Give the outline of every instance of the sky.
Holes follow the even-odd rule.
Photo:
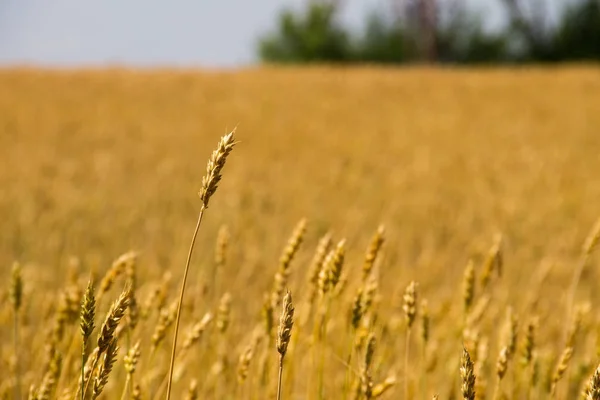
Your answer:
[[[91,66],[120,65],[132,66],[231,67],[245,66],[256,62],[255,50],[258,36],[274,26],[276,13],[284,6],[300,7],[306,0],[63,0],[0,0],[0,65]],[[342,17],[348,25],[359,27],[367,10],[386,6],[390,0],[345,0]],[[466,0],[497,21],[500,10],[496,0]]]

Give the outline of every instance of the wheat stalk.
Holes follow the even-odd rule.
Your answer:
[[[90,279],[81,304],[80,321],[80,331],[82,336],[81,373],[81,385],[84,385],[84,369],[86,361],[86,350],[89,339],[95,327],[95,313],[96,303],[94,293],[94,288],[92,280]],[[83,386],[81,386],[81,400],[84,400]]]
[[[496,271],[498,276],[502,276],[503,265],[502,242],[502,235],[498,234],[495,238],[492,246],[489,251],[483,266],[483,271],[481,277],[481,282],[482,288],[486,288],[490,281],[493,272]]]
[[[39,390],[37,394],[37,399],[42,400],[50,400],[56,388],[57,384],[60,374],[62,366],[62,358],[59,353],[55,353],[51,361],[49,368],[44,377],[41,385]]]
[[[199,230],[204,212],[209,207],[209,200],[216,191],[221,178],[221,173],[228,156],[236,144],[234,137],[235,130],[221,138],[216,149],[212,154],[207,164],[206,173],[202,180],[202,185],[201,189],[198,193],[202,204],[192,238],[184,270],[177,310],[176,315],[174,331],[174,336],[167,382],[167,388],[166,399],[169,400],[171,395],[172,379],[176,353],[178,335],[181,313],[181,309],[184,297],[185,288],[195,241]]]
[[[118,351],[117,340],[115,337],[110,343],[107,348],[105,353],[103,362],[98,371],[94,380],[92,391],[92,400],[94,400],[99,397],[107,383],[115,361],[116,361]]]
[[[122,399],[123,400],[128,390],[129,390],[132,397],[133,395],[135,384],[133,380],[133,376],[135,372],[139,359],[141,355],[140,346],[140,340],[134,346],[130,348],[124,358],[124,363],[125,369],[127,373],[126,381],[123,392]]]
[[[151,339],[151,354],[154,354],[164,339],[167,331],[174,322],[178,306],[177,302],[173,302],[165,309],[161,310],[158,321]]]
[[[185,400],[197,400],[198,398],[198,383],[196,379],[192,379],[188,388],[187,394],[186,395]]]
[[[372,238],[366,253],[365,258],[362,269],[362,277],[363,283],[367,281],[371,273],[379,252],[384,242],[385,227],[381,224]]]
[[[462,295],[463,299],[463,306],[465,317],[465,321],[470,311],[473,304],[473,302],[475,291],[475,269],[473,261],[469,260],[465,268],[463,279]]]
[[[504,377],[506,373],[509,359],[509,348],[506,346],[501,349],[496,364],[496,368],[497,382],[496,387],[494,393],[494,399],[497,399],[500,393],[501,387],[501,382]]]
[[[129,305],[129,298],[132,290],[128,284],[117,300],[113,304],[107,315],[98,335],[97,348],[91,362],[90,368],[88,374],[91,376],[95,369],[96,365],[100,359],[101,355],[110,348],[116,338],[116,330]],[[91,379],[88,379],[83,386],[84,387],[82,396],[85,397]]]
[[[15,371],[15,375],[16,381],[14,391],[16,400],[21,398],[21,380],[20,371],[19,348],[20,347],[19,340],[19,315],[22,304],[23,290],[23,284],[21,264],[15,262],[12,267],[11,280],[9,290],[9,295],[12,306],[14,318],[13,321],[14,327],[13,341],[14,339]]]
[[[193,345],[199,341],[202,336],[208,325],[213,319],[212,313],[208,312],[203,317],[201,320],[193,325],[185,341],[184,341],[182,349],[185,351],[190,349]]]
[[[112,286],[118,277],[124,273],[129,268],[130,264],[135,264],[138,255],[135,251],[130,251],[123,254],[116,259],[112,264],[110,268],[106,274],[100,282],[100,287],[98,293],[98,298],[101,298],[103,294],[109,291]]]
[[[220,276],[227,260],[227,254],[230,238],[230,233],[228,228],[226,225],[222,225],[218,231],[216,244],[214,258],[214,265],[212,274],[211,297],[213,301],[215,293],[220,293]]]
[[[293,305],[291,292],[287,291],[283,298],[282,305],[282,313],[280,319],[276,346],[279,354],[279,370],[277,390],[277,400],[281,400],[281,392],[283,369],[284,360],[291,337],[291,333],[293,325],[294,307]]]
[[[416,306],[417,300],[417,283],[413,281],[407,287],[403,296],[403,309],[407,328],[405,348],[405,398],[409,399],[409,386],[410,382],[409,371],[409,363],[410,341],[412,329],[416,316],[417,310]]]
[[[384,381],[373,386],[371,394],[372,398],[375,399],[380,397],[391,388],[396,385],[397,380],[395,376],[388,376]]]
[[[552,377],[551,388],[551,395],[555,395],[556,391],[557,385],[564,375],[568,367],[574,351],[573,347],[565,347],[561,355]]]
[[[462,381],[461,389],[463,400],[475,400],[475,388],[476,378],[474,372],[474,365],[468,352],[466,348],[463,348],[462,356],[461,361],[460,373]]]
[[[274,278],[274,282],[272,292],[272,302],[274,307],[278,305],[285,290],[288,284],[288,282],[290,271],[289,271],[291,263],[301,244],[306,230],[306,225],[307,223],[305,217],[298,222],[281,255],[279,262],[279,266]]]
[[[309,285],[309,301],[312,306],[318,290],[319,274],[322,269],[322,267],[332,243],[332,236],[330,232],[327,232],[319,241],[317,247],[309,268],[307,276]]]
[[[600,218],[598,218],[585,240],[582,247],[582,251],[579,262],[575,270],[568,293],[567,302],[567,320],[569,320],[573,311],[573,307],[576,293],[581,277],[591,255],[600,242]]]
[[[427,385],[427,370],[426,366],[427,358],[427,346],[429,341],[430,335],[430,320],[428,302],[425,298],[421,302],[420,314],[421,322],[421,341],[422,345],[421,362],[421,373],[422,391],[425,392],[425,388]]]
[[[360,375],[360,391],[363,397],[367,400],[373,399],[373,394],[374,386],[370,370],[373,359],[375,349],[376,341],[374,334],[370,333],[367,339],[364,362]]]

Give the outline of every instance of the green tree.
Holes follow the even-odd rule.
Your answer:
[[[583,0],[567,8],[564,14],[556,33],[554,44],[558,58],[566,60],[600,60],[600,0]]]
[[[356,61],[370,63],[401,63],[409,61],[416,57],[417,50],[407,31],[401,23],[390,18],[386,18],[385,14],[374,11],[368,17],[365,31],[362,37],[354,47],[355,57]]]
[[[488,63],[509,61],[511,58],[508,38],[505,32],[494,33],[485,31],[483,18],[471,10],[466,9],[463,5],[451,9],[445,21],[439,23],[436,32],[436,41],[438,60],[442,62],[463,63]]]
[[[334,3],[326,2],[310,2],[304,13],[294,13],[291,9],[286,9],[281,12],[278,19],[278,26],[276,31],[268,34],[259,40],[259,53],[261,60],[269,62],[336,62],[349,61],[351,57],[349,36],[336,20],[337,8]]]

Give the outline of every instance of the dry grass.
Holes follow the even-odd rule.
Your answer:
[[[281,399],[430,398],[545,398],[598,398],[599,331],[597,283],[600,181],[600,74],[596,66],[553,69],[471,70],[288,68],[233,72],[111,71],[54,72],[31,70],[0,70],[0,215],[3,233],[0,237],[0,275],[5,285],[0,291],[0,396],[71,399],[81,396],[81,374],[88,383],[87,398],[165,398],[181,279],[193,225],[203,204],[194,193],[202,189],[204,204],[211,200],[198,235],[181,310],[180,341],[174,357],[172,398],[266,399],[277,396],[279,358],[277,325],[283,294],[290,290],[294,299],[293,330],[287,340]],[[218,138],[237,126],[235,146],[215,194],[201,179]],[[82,330],[89,339],[83,351],[88,368],[82,368]],[[86,288],[91,280],[96,287],[95,303]],[[418,282],[418,298],[415,290],[404,292],[411,282]],[[86,307],[79,321],[84,294]]]

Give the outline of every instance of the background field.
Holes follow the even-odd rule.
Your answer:
[[[497,232],[503,234],[504,275],[495,282],[492,303],[477,327],[489,344],[489,358],[484,366],[490,398],[494,385],[494,367],[500,344],[499,330],[509,305],[520,315],[520,331],[534,315],[539,316],[540,369],[552,370],[564,344],[566,288],[581,255],[581,246],[600,213],[600,75],[596,66],[549,69],[337,69],[319,68],[260,69],[235,72],[112,71],[52,72],[33,70],[0,71],[0,272],[7,296],[11,263],[21,261],[25,282],[22,340],[28,344],[20,354],[24,390],[42,380],[43,327],[50,327],[57,297],[71,279],[84,289],[91,269],[101,278],[115,258],[129,250],[138,250],[138,302],[143,303],[170,270],[168,303],[175,299],[199,204],[197,195],[208,158],[221,136],[237,125],[238,144],[230,157],[199,234],[186,300],[190,305],[182,320],[182,331],[216,304],[224,290],[232,293],[232,315],[226,341],[213,331],[188,363],[189,367],[175,385],[174,397],[179,399],[193,376],[201,382],[201,398],[263,398],[267,386],[272,392],[274,377],[265,385],[253,378],[241,395],[235,381],[236,362],[254,326],[260,324],[263,294],[271,288],[280,255],[297,221],[307,217],[307,233],[291,268],[290,284],[298,313],[304,312],[307,268],[319,238],[330,229],[335,242],[346,237],[348,286],[337,302],[327,347],[328,398],[336,398],[346,369],[339,360],[347,356],[345,314],[356,291],[365,251],[380,222],[386,226],[386,240],[378,260],[379,310],[375,382],[394,374],[399,381],[385,396],[402,399],[404,384],[404,330],[399,299],[410,280],[419,281],[419,300],[427,297],[431,315],[431,337],[427,352],[438,355],[425,383],[417,366],[409,375],[411,391],[447,398],[452,390],[459,394],[458,364],[461,350],[462,274],[469,258],[474,260],[479,278],[481,266]],[[317,398],[302,374],[313,374],[308,342],[313,325],[297,323],[285,383],[286,398]],[[596,348],[597,314],[590,312],[579,337],[569,381],[574,394],[598,363]],[[133,334],[143,340],[139,377],[153,377],[143,390],[157,386],[168,365],[171,330],[151,364],[145,354],[158,316],[155,312]],[[14,370],[10,303],[3,302],[0,369],[5,388],[11,387],[10,370]],[[226,224],[231,234],[226,264],[216,285],[202,291],[212,271],[217,231]],[[586,268],[577,300],[597,307],[597,270]],[[209,380],[219,346],[208,343],[229,343],[230,369]],[[119,359],[105,392],[110,399],[120,396],[126,375]],[[78,365],[76,347],[69,368],[64,367],[60,391],[74,382]],[[69,326],[61,348],[66,354],[71,340],[80,340],[75,324]],[[97,324],[120,289],[121,283],[102,302]],[[419,336],[415,334],[411,358],[419,366],[421,357]],[[278,355],[273,348],[261,348],[260,354],[272,354],[273,368]],[[251,364],[249,376],[259,376],[260,361]],[[520,379],[512,377],[505,388],[518,388]],[[552,265],[546,278],[539,278],[546,265]],[[80,263],[72,279],[73,258]]]

